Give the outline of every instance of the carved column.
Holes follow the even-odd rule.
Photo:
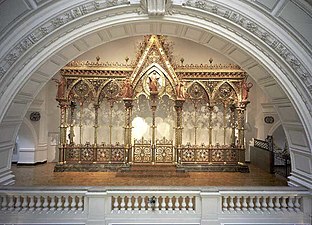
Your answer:
[[[194,128],[194,143],[196,147],[197,145],[197,130],[198,128],[197,119],[198,121],[197,116],[197,112],[198,108],[196,102],[194,104],[194,125],[195,123]]]
[[[231,129],[232,127],[231,134],[231,146],[234,147],[236,146],[235,140],[235,136],[236,122],[236,108],[234,104],[230,106],[231,116],[230,115],[231,119]]]
[[[132,123],[131,125],[132,117],[133,99],[123,99],[125,107],[125,116],[124,135],[124,143],[126,151],[127,159],[127,163],[131,161],[130,157],[131,155],[130,149],[131,147],[132,129]]]
[[[238,132],[237,147],[239,148],[243,148],[244,140],[244,108],[239,107],[238,109],[237,107],[237,118]]]
[[[223,104],[223,141],[224,143],[222,144],[226,145],[226,136],[227,122],[226,118],[227,110],[227,104],[225,101]]]
[[[109,120],[109,144],[112,145],[112,130],[113,124],[112,126],[113,114],[113,108],[114,102],[112,101],[108,102],[110,103]]]
[[[60,138],[59,155],[59,163],[62,164],[63,164],[65,160],[64,155],[65,154],[64,149],[66,145],[67,124],[66,121],[66,111],[68,104],[66,100],[58,99],[60,108]]]
[[[176,160],[178,164],[179,162],[180,148],[182,144],[182,140],[183,124],[183,119],[182,115],[183,111],[183,105],[185,101],[186,100],[176,100],[175,103],[175,108],[177,116],[176,117],[175,137],[175,139],[176,155]]]
[[[152,131],[152,145],[153,149],[155,148],[156,138],[156,129],[157,127],[155,121],[155,114],[157,107],[157,103],[158,93],[152,93],[151,91],[150,98],[151,102],[152,118],[152,123],[151,127]]]
[[[74,143],[74,135],[75,137],[74,130],[74,115],[76,106],[75,102],[71,102],[70,107],[70,122],[69,120],[70,128],[69,139],[70,145],[73,145]]]
[[[208,142],[210,147],[211,145],[212,147],[212,127],[213,129],[212,124],[212,116],[213,106],[208,106],[209,110],[209,142]]]
[[[94,123],[94,145],[97,145],[98,127],[99,127],[98,122],[98,114],[99,104],[94,104],[94,110],[95,114]]]

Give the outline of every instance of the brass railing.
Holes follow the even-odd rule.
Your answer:
[[[109,144],[93,145],[89,144],[81,145],[67,145],[60,147],[61,151],[64,155],[64,163],[75,164],[82,163],[119,164],[131,163],[154,164],[224,164],[238,164],[240,152],[245,149],[223,145],[225,146],[189,145],[183,145],[175,148],[172,141],[164,139],[156,140],[156,144],[153,146],[150,140],[139,139],[141,140],[135,140],[134,145],[128,148],[124,145],[118,144],[113,145]]]
[[[239,154],[242,149],[238,148],[234,148],[230,146],[209,146],[203,145],[199,146],[189,145],[184,145],[178,148],[178,159],[180,164],[190,164],[194,163],[201,164],[225,164],[223,163],[230,164],[235,164],[240,161],[239,160]]]
[[[62,147],[64,154],[64,158],[66,163],[126,163],[128,159],[128,149],[123,145],[118,144],[114,145],[107,144],[96,145],[92,145],[88,144],[82,145],[69,145]]]

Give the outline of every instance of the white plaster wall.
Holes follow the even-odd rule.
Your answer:
[[[33,164],[35,161],[35,155],[37,139],[37,134],[35,133],[35,129],[33,128],[31,123],[25,118],[25,122],[23,123],[22,124],[19,130],[18,139],[18,162],[16,163],[27,164]]]

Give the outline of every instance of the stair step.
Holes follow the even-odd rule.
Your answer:
[[[176,166],[158,165],[133,165],[129,168],[131,169],[123,170],[121,171],[116,174],[116,177],[139,177],[143,178],[154,177],[189,177],[189,174],[187,173],[183,170],[177,170]]]
[[[157,166],[153,165],[134,165],[130,167],[130,170],[133,171],[176,171],[176,166],[156,165]]]

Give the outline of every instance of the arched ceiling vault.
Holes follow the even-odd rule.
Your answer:
[[[148,34],[162,34],[187,39],[214,49],[234,61],[249,73],[257,83],[271,98],[284,126],[290,147],[293,166],[291,181],[307,186],[312,187],[312,146],[311,76],[311,60],[309,48],[309,40],[299,41],[306,39],[305,33],[296,38],[283,28],[283,24],[279,23],[271,18],[278,6],[280,11],[283,6],[277,3],[272,8],[271,12],[259,13],[259,5],[253,5],[249,2],[231,1],[225,3],[217,1],[188,1],[184,3],[180,1],[174,1],[158,8],[150,9],[147,1],[142,3],[138,1],[81,1],[77,0],[61,4],[44,1],[33,8],[33,17],[29,17],[26,12],[24,21],[18,21],[10,24],[15,28],[9,30],[10,22],[6,32],[0,36],[1,41],[0,84],[0,128],[2,134],[0,138],[1,153],[9,159],[0,167],[9,170],[10,166],[10,152],[20,124],[30,104],[41,88],[57,71],[74,58],[101,44],[122,38]],[[22,26],[27,22],[28,26]]]

